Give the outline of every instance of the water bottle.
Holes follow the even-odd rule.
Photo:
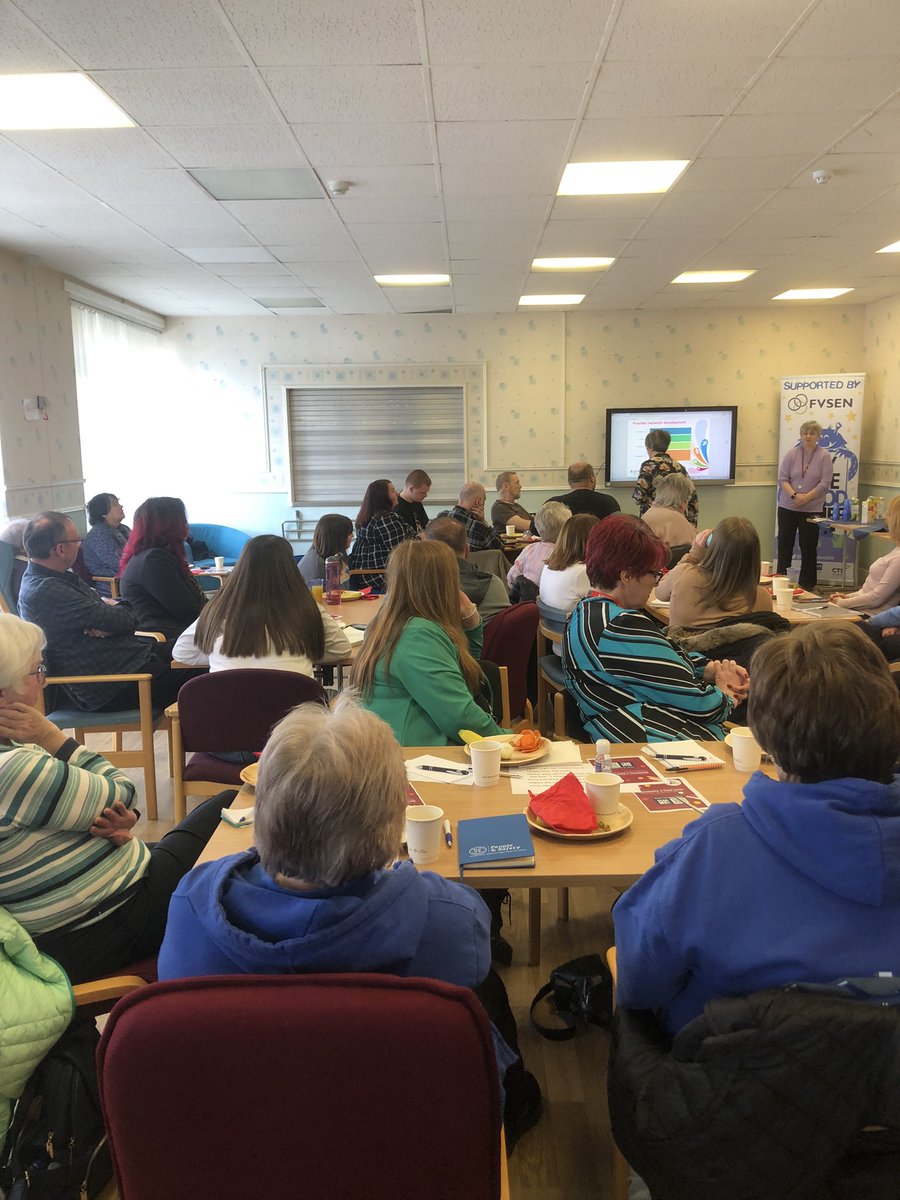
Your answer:
[[[842,511],[842,518],[844,522],[849,522],[851,519],[851,502],[849,498],[844,499]]]
[[[609,740],[605,739],[598,739],[595,745],[595,772],[605,772],[609,773],[612,771],[611,748]]]
[[[328,605],[339,605],[341,601],[341,578],[343,563],[340,553],[328,557],[325,562],[325,600]]]

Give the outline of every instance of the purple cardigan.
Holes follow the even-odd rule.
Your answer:
[[[803,446],[797,446],[790,449],[784,457],[779,470],[778,479],[779,488],[778,506],[793,511],[813,513],[821,512],[826,492],[831,488],[833,475],[833,465],[830,453],[822,447],[815,448],[804,473],[802,469],[803,457]],[[785,482],[789,482],[794,491],[805,492],[814,490],[814,497],[804,505],[797,505],[781,485]]]

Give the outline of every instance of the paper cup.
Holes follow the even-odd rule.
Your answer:
[[[620,789],[622,781],[621,777],[613,773],[607,772],[597,772],[584,778],[585,788],[595,814],[599,817],[612,815],[618,811]]]
[[[491,740],[481,740],[470,744],[469,748],[473,769],[474,782],[476,786],[483,787],[495,785],[499,780],[501,757],[501,743]]]
[[[773,591],[788,589],[792,589],[792,585],[788,577],[784,575],[778,575],[772,578],[772,585]]]
[[[440,851],[444,813],[442,809],[433,805],[411,805],[406,808],[405,834],[410,859],[417,865],[423,865],[436,861]]]
[[[750,729],[745,727],[738,727],[731,730],[730,735],[734,766],[738,771],[753,772],[759,768],[761,760],[761,749]]]
[[[790,586],[786,589],[780,589],[776,591],[774,597],[776,609],[780,612],[790,611],[793,606],[793,591]]]
[[[224,569],[224,556],[215,556],[214,560],[215,568],[216,570],[220,571]]]
[[[512,524],[508,524],[505,528],[506,534],[509,536],[514,536],[516,533],[516,526]]]
[[[772,562],[769,560],[763,560],[761,563],[761,576],[770,576],[772,573]]]

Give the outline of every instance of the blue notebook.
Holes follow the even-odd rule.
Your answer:
[[[460,820],[457,825],[457,840],[460,867],[467,870],[492,869],[501,866],[516,868],[533,867],[535,863],[533,842],[527,820],[523,813],[508,815]]]

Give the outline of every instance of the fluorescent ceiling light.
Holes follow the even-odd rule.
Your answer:
[[[701,284],[730,283],[740,281],[755,273],[755,269],[736,269],[732,270],[720,270],[692,271],[684,272],[674,279],[671,283],[680,284]]]
[[[324,192],[317,178],[309,168],[278,168],[274,169],[195,169],[187,172],[211,195],[221,201],[284,199],[324,199]]]
[[[570,163],[565,167],[557,195],[598,195],[656,193],[666,192],[688,166],[690,160],[660,160],[652,161]]]
[[[877,251],[877,253],[900,253],[900,240],[884,247]]]
[[[585,297],[584,294],[561,294],[551,295],[528,295],[520,296],[519,306],[573,306],[581,303]]]
[[[543,258],[535,258],[532,263],[532,271],[550,271],[557,270],[561,271],[576,270],[605,270],[615,262],[615,258],[603,257],[547,257]]]
[[[808,289],[791,289],[771,298],[775,300],[803,300],[832,299],[856,289],[850,288],[810,288]]]
[[[76,72],[0,75],[0,130],[28,130],[122,128],[133,127],[134,123],[96,84],[84,75]]]
[[[382,286],[446,286],[450,284],[451,278],[449,274],[399,274],[373,275],[375,282]]]

